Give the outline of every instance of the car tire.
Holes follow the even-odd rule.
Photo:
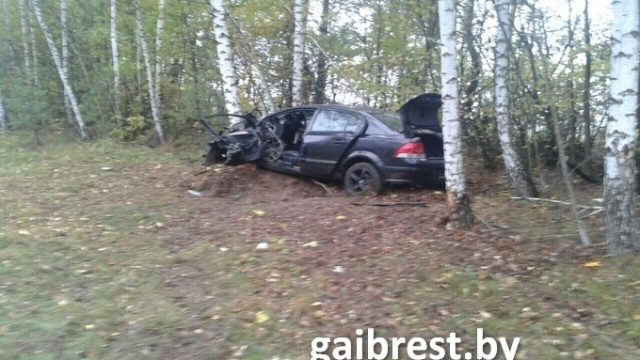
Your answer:
[[[373,164],[366,162],[358,162],[349,167],[344,176],[344,187],[347,193],[352,196],[375,195],[380,194],[383,188],[382,179],[379,171]]]

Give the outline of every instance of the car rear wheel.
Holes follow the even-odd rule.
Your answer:
[[[356,195],[379,194],[382,190],[382,179],[380,173],[374,165],[366,162],[358,162],[349,167],[344,177],[344,187],[348,194],[352,195]]]

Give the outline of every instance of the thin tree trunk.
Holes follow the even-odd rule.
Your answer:
[[[86,131],[86,127],[75,94],[63,68],[61,57],[50,31],[43,18],[40,8],[40,0],[30,0],[32,5],[41,30],[44,36],[50,51],[65,92],[68,96],[74,115],[80,137],[84,140],[88,139],[88,135]]]
[[[505,166],[505,170],[509,178],[515,194],[521,197],[535,197],[537,193],[533,184],[529,179],[523,168],[519,155],[515,148],[512,138],[510,117],[508,81],[509,77],[509,47],[511,28],[509,0],[496,0],[496,9],[498,17],[498,23],[496,36],[495,55],[495,78],[496,86],[495,90],[496,116],[499,138],[502,150],[502,155]]]
[[[568,8],[568,16],[567,25],[568,31],[567,35],[568,63],[569,79],[567,82],[567,90],[569,94],[569,105],[568,124],[567,128],[569,133],[566,147],[568,159],[575,162],[576,156],[576,137],[577,133],[576,128],[577,117],[576,110],[576,101],[574,79],[574,34],[573,13],[572,0],[567,0]]]
[[[464,171],[460,121],[458,111],[458,85],[456,51],[456,13],[455,0],[438,0],[440,27],[441,51],[441,67],[443,110],[443,127],[445,167],[445,171],[449,217],[449,225],[455,228],[465,228],[471,226],[473,222],[473,218],[466,190]]]
[[[38,65],[39,61],[38,49],[36,39],[36,35],[35,37],[36,32],[33,26],[34,21],[29,11],[29,25],[30,27],[29,32],[31,44],[31,53],[32,57],[31,61],[33,66],[32,71],[33,82],[35,86],[40,86],[39,73],[39,69]]]
[[[294,0],[293,8],[294,18],[293,48],[292,81],[292,106],[299,106],[303,101],[303,91],[302,86],[303,82],[305,37],[306,29],[306,4],[305,0]]]
[[[242,112],[239,104],[238,87],[238,81],[235,72],[233,62],[233,54],[225,21],[225,10],[223,0],[210,0],[210,4],[212,8],[213,16],[213,24],[214,36],[217,43],[217,52],[219,68],[223,83],[223,89],[226,111],[233,114],[238,114]],[[231,123],[237,122],[236,118],[232,118]]]
[[[60,13],[61,35],[61,46],[62,68],[65,76],[68,81],[69,77],[68,63],[69,55],[69,43],[67,27],[67,13],[66,0],[60,0]],[[68,94],[64,91],[64,98],[65,108],[68,120],[72,123],[74,121]]]
[[[146,70],[149,98],[153,121],[154,123],[154,127],[160,143],[165,143],[165,137],[161,122],[157,101],[157,97],[155,93],[155,87],[152,67],[151,67],[149,54],[142,21],[139,0],[136,0],[135,5],[136,16],[135,17],[136,24],[137,40],[140,45],[145,68]]]
[[[550,102],[551,115],[558,152],[563,180],[569,199],[575,220],[576,226],[580,241],[583,246],[590,246],[591,242],[587,227],[582,221],[576,205],[576,198],[573,188],[571,174],[567,164],[568,159],[568,155],[566,154],[564,140],[561,127],[559,122],[559,118],[557,108],[554,102]],[[553,91],[550,78],[550,73],[547,61],[542,61],[543,67],[543,75],[545,86],[545,90],[546,94],[549,99],[553,99]],[[539,43],[540,58],[545,59],[549,59],[549,54],[543,54],[541,44]],[[545,40],[547,41],[545,32]]]
[[[323,51],[318,51],[317,64],[317,74],[315,86],[314,103],[321,104],[326,102],[326,90],[328,69],[326,56]],[[330,0],[323,0],[322,5],[322,10],[321,21],[319,27],[320,36],[325,37],[328,35],[329,14],[330,6]]]
[[[161,53],[162,51],[162,38],[164,31],[164,16],[165,0],[158,0],[158,16],[156,26],[155,60],[155,79],[154,79],[156,102],[159,113],[162,105],[161,98],[161,91],[162,73],[163,65]]]
[[[0,132],[7,132],[8,130],[5,111],[3,101],[4,100],[2,95],[0,92]]]
[[[137,35],[137,29],[136,31],[136,59],[135,57],[136,75],[137,95],[139,98],[142,94],[142,85],[143,81],[142,76],[142,64],[141,66],[142,58],[142,52],[141,45],[139,39]]]
[[[119,125],[121,121],[120,102],[121,91],[120,90],[120,70],[119,53],[118,44],[117,21],[117,0],[110,0],[110,38],[112,54],[112,62],[114,78],[114,95],[115,115]]]
[[[604,199],[606,232],[609,255],[619,255],[640,250],[635,219],[635,176],[636,166],[635,162],[636,136],[636,114],[638,103],[640,37],[640,7],[638,0],[613,0],[612,5],[613,10],[612,43],[610,86],[610,99],[606,134],[605,151]]]
[[[20,15],[21,35],[22,44],[23,52],[23,61],[26,74],[29,79],[32,80],[33,76],[31,65],[31,57],[29,45],[28,40],[29,35],[28,32],[28,14],[25,5],[25,0],[18,0],[19,10]]]
[[[591,105],[590,101],[591,95],[591,80],[592,64],[591,41],[590,29],[589,10],[589,0],[585,0],[584,11],[584,37],[585,59],[584,88],[582,96],[583,108],[584,138],[584,159],[586,160],[583,167],[585,172],[589,175],[591,175],[591,159]]]

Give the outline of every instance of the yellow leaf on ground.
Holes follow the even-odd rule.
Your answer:
[[[257,216],[263,216],[265,215],[265,211],[261,210],[257,210],[255,209],[251,211]]]
[[[339,220],[343,220],[347,219],[347,217],[342,215],[336,216],[336,219]]]
[[[592,262],[588,262],[583,265],[586,268],[599,268],[601,265],[600,261],[590,261]]]
[[[255,321],[257,324],[261,324],[266,322],[269,321],[270,318],[268,314],[267,313],[263,311],[260,311],[256,313],[256,319]]]
[[[20,230],[19,229],[18,234],[23,235],[30,235],[30,232],[26,230]]]

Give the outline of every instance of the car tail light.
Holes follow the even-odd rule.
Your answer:
[[[396,150],[394,154],[394,158],[420,159],[425,158],[425,153],[423,144],[419,141],[414,142],[410,142],[404,144]]]

